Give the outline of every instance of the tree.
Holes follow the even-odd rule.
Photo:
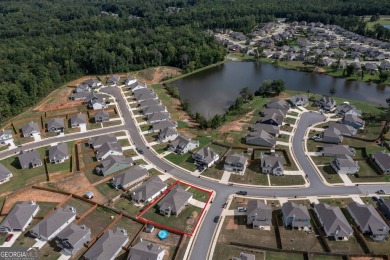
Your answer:
[[[273,82],[272,80],[271,87],[272,89],[275,94],[275,95],[279,95],[283,90],[284,92],[286,88],[285,86],[285,82],[282,80],[274,80]]]
[[[372,15],[370,19],[371,22],[378,21],[380,19],[380,15],[378,13],[373,15]]]
[[[184,111],[188,113],[189,113],[190,109],[190,103],[189,99],[185,99],[181,101],[181,106],[183,110]]]
[[[331,96],[333,96],[336,92],[336,91],[335,87],[332,87],[329,92],[330,92]]]
[[[385,82],[389,77],[389,72],[385,71],[380,71],[379,77],[380,81],[381,82]]]
[[[215,129],[219,127],[223,122],[223,117],[217,114],[218,115],[216,115],[210,120],[210,124],[209,124],[211,128]]]
[[[253,90],[248,87],[243,88],[240,92],[240,94],[243,99],[244,103],[246,103],[253,99],[254,95]]]
[[[263,81],[259,87],[258,92],[257,90],[257,95],[265,97],[269,95],[271,91],[271,81],[267,80],[266,80],[264,81]]]

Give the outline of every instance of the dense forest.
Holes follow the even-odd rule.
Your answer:
[[[85,74],[103,74],[136,70],[152,66],[165,65],[179,67],[189,71],[222,60],[226,52],[209,34],[205,33],[206,29],[227,28],[248,32],[261,23],[272,21],[277,17],[285,17],[291,20],[319,21],[338,24],[350,30],[365,34],[371,32],[365,29],[365,23],[356,16],[376,14],[390,14],[390,2],[375,0],[368,1],[362,0],[298,0],[294,1],[286,0],[164,0],[35,0],[24,1],[20,0],[0,0],[0,101],[0,122],[20,112],[38,101],[50,91],[65,82]]]

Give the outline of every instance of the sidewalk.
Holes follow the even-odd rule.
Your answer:
[[[342,179],[345,184],[345,186],[355,186],[354,182],[353,184],[352,182],[346,174],[339,174],[340,178]]]

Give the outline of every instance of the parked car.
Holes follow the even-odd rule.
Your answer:
[[[227,202],[225,202],[222,206],[222,208],[226,208],[227,204]]]
[[[10,234],[6,237],[5,241],[8,242],[13,238],[14,234]]]
[[[214,223],[218,223],[220,216],[216,216],[214,219]]]
[[[387,194],[383,191],[385,190],[379,190],[375,193],[380,194]]]
[[[379,198],[376,196],[372,196],[374,197],[371,197],[373,201],[378,202]]]
[[[235,194],[242,195],[247,195],[247,191],[239,191]]]
[[[142,149],[138,147],[135,149],[141,154],[143,154],[144,153]]]
[[[240,212],[246,212],[247,208],[245,207],[239,207],[236,209]]]

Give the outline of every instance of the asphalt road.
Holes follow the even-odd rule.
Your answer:
[[[193,247],[190,257],[190,260],[207,259],[208,249],[211,244],[214,231],[217,225],[213,221],[214,217],[220,215],[222,211],[222,206],[226,201],[229,195],[235,193],[240,190],[246,190],[250,196],[288,197],[297,196],[336,195],[365,194],[369,190],[375,191],[381,189],[390,192],[390,186],[380,185],[360,185],[359,187],[349,186],[330,187],[322,183],[314,168],[310,163],[304,153],[302,142],[306,130],[309,125],[314,123],[321,122],[324,118],[317,113],[303,113],[301,117],[293,139],[293,150],[299,163],[304,170],[310,182],[310,186],[306,188],[262,188],[230,186],[195,177],[178,168],[174,167],[158,157],[155,153],[151,152],[145,144],[128,108],[126,99],[119,88],[113,87],[107,87],[101,90],[101,91],[112,95],[118,99],[119,111],[123,117],[125,124],[117,127],[105,128],[87,132],[68,135],[51,139],[44,139],[40,142],[36,142],[24,145],[22,149],[31,149],[48,145],[55,142],[65,142],[73,140],[87,138],[92,136],[106,134],[109,132],[124,130],[128,131],[135,146],[141,148],[144,152],[143,156],[151,163],[164,171],[168,172],[179,179],[210,189],[214,190],[216,193],[210,208],[206,213],[203,223],[200,227],[199,233]],[[0,153],[0,158],[10,156],[22,148],[16,148]]]

